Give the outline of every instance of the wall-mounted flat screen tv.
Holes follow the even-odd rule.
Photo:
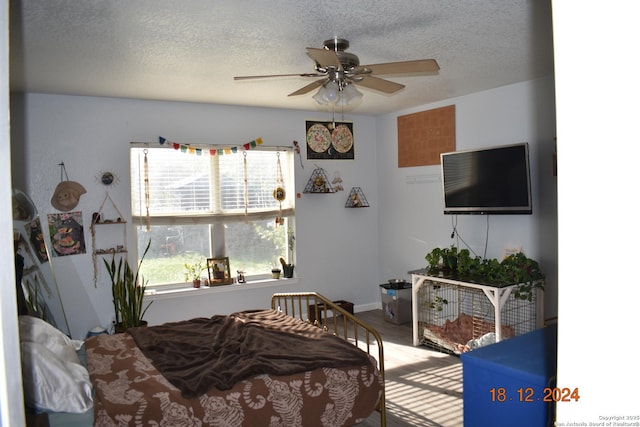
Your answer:
[[[445,214],[532,214],[532,207],[530,186],[529,149],[527,142],[509,145],[445,153],[441,153],[441,165]]]

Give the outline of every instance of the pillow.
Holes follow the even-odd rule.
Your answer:
[[[76,353],[83,345],[83,341],[77,340],[73,340],[52,325],[41,319],[36,317],[23,315],[19,317],[19,329],[20,341],[36,342],[43,345],[55,354],[66,360],[73,359],[76,363],[80,363]]]
[[[51,325],[41,319],[30,316],[19,316],[23,382],[26,403],[31,407],[39,411],[64,412],[77,413],[84,412],[92,407],[92,390],[87,369],[82,365],[76,351],[82,347],[83,341],[73,340]]]
[[[25,401],[27,405],[39,411],[79,413],[85,412],[92,407],[92,388],[87,369],[80,364],[72,361],[66,361],[58,356],[44,345],[36,342],[22,341],[21,346],[23,383],[25,395]]]
[[[35,341],[53,345],[71,346],[78,350],[82,347],[85,341],[72,339],[64,333],[46,321],[37,317],[26,315],[21,315],[19,318],[20,336],[21,340]]]

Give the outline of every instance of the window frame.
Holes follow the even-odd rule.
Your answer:
[[[285,218],[285,225],[280,225],[295,234],[295,196],[294,149],[287,147],[261,146],[224,155],[244,156],[243,152],[256,151],[275,151],[286,155],[287,159],[282,166],[283,183],[288,197],[287,203],[290,207],[260,209],[250,208],[241,212],[237,208],[226,211],[188,214],[152,214],[148,217],[143,213],[144,207],[144,191],[135,191],[134,166],[134,149],[158,149],[175,150],[170,146],[153,146],[149,143],[132,142],[130,146],[130,170],[132,186],[130,191],[131,209],[135,247],[134,251],[136,262],[139,262],[138,238],[139,227],[152,226],[187,225],[209,225],[210,235],[210,257],[222,257],[226,256],[225,232],[219,232],[224,229],[224,224],[233,222],[262,221],[279,217]],[[149,283],[148,289],[153,292],[159,292],[169,291],[186,287],[186,282],[170,282],[158,284]],[[224,156],[208,155],[210,149],[222,150],[229,147],[213,145],[197,146],[203,149],[207,154],[199,154],[211,157],[213,161],[219,161]],[[246,275],[247,283],[269,281],[270,273]],[[287,262],[295,263],[295,246],[292,250],[288,250]],[[217,163],[210,170],[212,174],[220,172]],[[139,212],[135,212],[137,195],[141,198],[138,202]],[[138,159],[137,171],[141,171],[142,160]],[[176,155],[195,155],[191,153],[176,153]],[[144,179],[137,178],[142,186]],[[287,230],[287,241],[289,236]],[[215,193],[220,194],[220,190]]]

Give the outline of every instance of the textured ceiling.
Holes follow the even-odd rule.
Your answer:
[[[313,81],[309,78],[296,76],[234,82],[233,76],[314,72],[313,62],[306,54],[305,47],[321,47],[324,40],[336,37],[350,40],[349,52],[358,55],[361,65],[429,58],[435,58],[442,69],[434,76],[382,76],[407,86],[397,94],[387,95],[362,87],[363,99],[352,109],[353,113],[377,115],[553,74],[553,51],[550,0],[384,0],[380,1],[232,0],[10,0],[10,88],[15,91],[182,101],[312,110],[323,110],[312,99],[313,92],[292,98],[286,95]]]

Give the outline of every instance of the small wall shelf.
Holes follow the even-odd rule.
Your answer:
[[[345,208],[355,208],[368,207],[370,206],[361,188],[359,187],[353,187],[350,192],[345,205]]]
[[[334,193],[335,191],[331,185],[323,168],[316,168],[313,172],[304,190],[304,193]]]
[[[92,247],[92,256],[94,271],[94,287],[97,287],[98,277],[98,268],[103,265],[103,261],[98,261],[98,256],[113,255],[126,255],[128,251],[126,247],[127,238],[126,229],[126,222],[121,212],[107,193],[98,211],[93,214],[91,223]],[[110,209],[105,210],[105,204],[108,200],[111,205]],[[112,215],[116,218],[112,219],[104,215]],[[117,233],[117,227],[121,227],[121,231]]]

